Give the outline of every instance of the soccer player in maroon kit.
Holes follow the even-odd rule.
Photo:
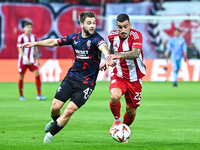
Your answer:
[[[46,100],[46,97],[43,97],[41,94],[41,84],[39,72],[39,68],[38,68],[40,60],[39,59],[38,53],[38,49],[37,47],[27,48],[21,48],[21,46],[23,43],[30,42],[35,42],[36,40],[36,39],[35,35],[31,33],[32,29],[32,23],[30,22],[25,22],[24,25],[24,33],[18,36],[18,43],[17,45],[19,53],[18,60],[18,70],[20,75],[18,85],[20,97],[21,102],[22,101],[26,100],[25,99],[23,95],[23,83],[24,75],[27,69],[34,73],[35,77],[36,87],[37,91],[37,95],[36,99],[41,100]],[[36,61],[37,58],[37,63]]]
[[[112,54],[106,58],[112,60],[116,60],[116,65],[111,74],[111,78],[110,85],[109,89],[111,98],[110,101],[110,108],[115,120],[110,130],[110,135],[113,127],[117,124],[121,124],[121,117],[120,113],[121,105],[120,100],[123,94],[125,96],[126,106],[126,111],[124,115],[123,123],[130,126],[134,120],[136,115],[136,110],[138,106],[140,106],[141,95],[142,89],[142,78],[146,73],[146,69],[143,61],[142,38],[142,34],[138,31],[131,29],[132,26],[129,19],[129,16],[125,14],[121,14],[117,16],[116,26],[118,30],[113,30],[109,33],[108,38],[111,45],[110,49]],[[106,65],[103,63],[100,69]]]

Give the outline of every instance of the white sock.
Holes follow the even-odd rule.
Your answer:
[[[53,136],[49,131],[47,134],[48,137],[52,138]]]

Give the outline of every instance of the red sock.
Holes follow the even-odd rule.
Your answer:
[[[21,79],[19,79],[18,83],[18,87],[20,96],[23,96],[23,80]]]
[[[120,114],[121,104],[120,102],[116,104],[112,104],[110,101],[110,108],[112,113],[115,118],[115,119],[119,119],[120,118]]]
[[[124,118],[123,123],[129,126],[131,125],[135,118],[135,116],[132,118],[129,117],[127,113],[127,111],[124,116]]]
[[[37,94],[40,95],[41,95],[41,85],[40,76],[36,76],[35,78],[36,82]]]

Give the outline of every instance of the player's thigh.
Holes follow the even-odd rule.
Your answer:
[[[181,65],[181,60],[178,60],[177,63],[177,68],[180,69]]]
[[[83,84],[79,82],[77,82],[76,86],[71,98],[71,101],[76,104],[77,107],[79,108],[86,103],[86,102],[92,93],[95,87],[95,86],[90,85],[86,84]]]
[[[140,81],[134,81],[136,82],[132,82],[128,83],[127,92],[126,90],[125,97],[126,103],[129,107],[136,108],[139,106],[140,106],[141,97],[142,91],[142,86]]]
[[[109,90],[112,95],[112,93],[115,94],[113,93],[118,94],[119,94],[123,95],[126,91],[127,90],[125,81],[123,81],[125,80],[121,78],[116,76],[113,76],[111,79],[110,83]],[[119,88],[121,91],[121,93],[116,93],[120,91],[119,90]]]
[[[29,66],[25,65],[22,64],[18,66],[18,72],[21,74],[25,74],[26,71],[28,67]]]
[[[69,98],[71,98],[73,91],[73,83],[71,83],[71,82],[67,80],[63,80],[62,82],[56,91],[56,95],[55,93],[54,99],[56,99],[65,103]]]
[[[116,76],[113,76],[111,79],[109,89],[110,93],[111,101],[112,104],[116,104],[120,101],[121,97],[126,91],[127,90],[125,81],[123,81],[125,80],[121,78]]]
[[[120,99],[123,94],[122,93],[122,89],[120,88],[111,88],[110,93],[111,103],[113,104],[117,104],[120,100]]]
[[[177,61],[173,60],[175,61],[172,61],[172,67],[174,71],[177,71],[178,70]]]
[[[28,66],[29,70],[34,73],[35,76],[38,76],[39,74],[39,67],[37,65],[33,64],[29,65]]]

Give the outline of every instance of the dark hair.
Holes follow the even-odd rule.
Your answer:
[[[81,23],[85,23],[84,22],[87,17],[93,18],[94,17],[95,19],[95,14],[92,12],[86,11],[88,12],[82,12],[79,16],[79,20]]]
[[[32,23],[30,22],[24,22],[23,27],[28,26],[26,25],[31,25],[32,27]]]
[[[126,14],[119,14],[117,17],[117,21],[119,22],[123,22],[127,20],[130,21],[129,16]]]
[[[178,28],[175,28],[174,32],[175,31],[180,31],[178,32],[182,31]]]

